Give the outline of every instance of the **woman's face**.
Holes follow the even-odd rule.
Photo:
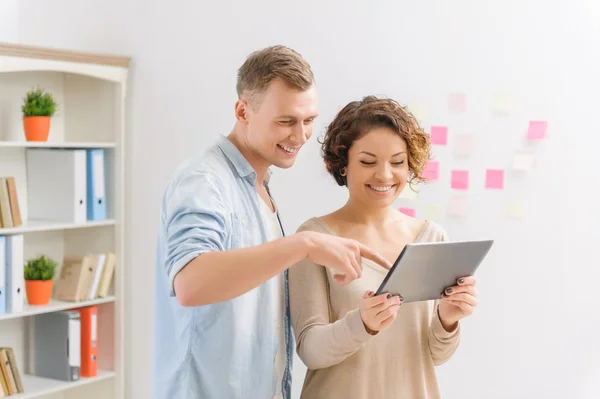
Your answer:
[[[392,129],[385,127],[379,127],[371,130],[353,143],[348,153],[347,180],[347,185],[351,199],[367,206],[380,208],[392,206],[395,201],[407,183],[409,174],[407,145],[404,139]]]

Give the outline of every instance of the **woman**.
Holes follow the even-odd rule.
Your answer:
[[[459,320],[471,314],[477,303],[474,277],[460,278],[456,285],[447,288],[442,300],[417,302],[403,305],[401,296],[374,295],[372,291],[382,282],[387,270],[363,258],[363,276],[345,286],[334,283],[334,271],[305,261],[289,269],[291,316],[296,337],[298,354],[309,369],[303,387],[302,398],[312,399],[385,398],[440,398],[434,367],[447,361],[457,349],[460,337]],[[340,209],[324,216],[311,218],[300,227],[299,231],[310,230],[354,239],[374,249],[393,263],[406,243],[447,240],[445,231],[433,221],[414,219],[395,210],[393,204],[405,185],[424,180],[421,174],[430,155],[429,137],[407,110],[392,100],[369,96],[360,101],[352,102],[342,109],[328,128],[323,143],[323,155],[327,169],[339,185],[347,187],[349,194],[348,202]]]

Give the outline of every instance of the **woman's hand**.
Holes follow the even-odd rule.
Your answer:
[[[369,334],[374,335],[386,328],[395,320],[397,312],[403,300],[401,297],[385,293],[375,297],[373,291],[366,291],[360,304],[360,315],[366,330]]]
[[[472,314],[478,303],[476,298],[478,294],[476,287],[476,280],[474,276],[458,278],[457,285],[446,288],[439,306],[439,314],[442,324],[447,331],[451,331],[455,329],[458,321]]]

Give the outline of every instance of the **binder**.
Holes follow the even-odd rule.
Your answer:
[[[0,315],[6,313],[6,252],[6,237],[0,235]]]
[[[84,223],[87,219],[87,172],[86,149],[56,149],[32,148],[27,150],[26,160],[27,166],[28,192],[28,219],[37,220],[73,223]]]
[[[96,306],[89,306],[78,309],[80,313],[81,333],[81,364],[80,375],[83,377],[95,377],[97,373],[98,338],[97,319],[98,310]]]
[[[104,169],[104,149],[87,149],[87,220],[106,220],[105,172]]]
[[[36,376],[67,381],[76,381],[80,379],[81,356],[81,335],[80,312],[72,310],[37,315],[33,316],[35,329],[34,334],[34,372]]]
[[[23,311],[25,296],[24,267],[24,236],[20,234],[11,235],[5,236],[6,242],[5,250],[6,254],[5,268],[6,274],[6,313],[20,313]]]

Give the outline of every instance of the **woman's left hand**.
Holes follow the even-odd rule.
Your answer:
[[[446,330],[451,331],[455,329],[458,321],[472,314],[478,302],[476,298],[478,293],[476,287],[476,278],[473,276],[458,278],[457,285],[446,288],[439,306],[439,315],[443,325]]]

